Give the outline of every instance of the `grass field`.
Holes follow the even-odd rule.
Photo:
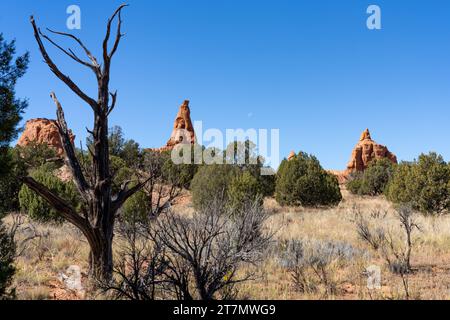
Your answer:
[[[264,262],[257,266],[246,266],[244,268],[255,270],[254,280],[239,285],[239,297],[243,299],[404,299],[408,296],[411,299],[450,299],[450,216],[427,217],[415,213],[414,218],[420,229],[413,234],[414,245],[411,258],[412,272],[404,277],[390,272],[385,260],[358,237],[355,221],[355,212],[360,211],[363,216],[370,217],[377,216],[374,227],[384,227],[390,231],[399,247],[403,246],[402,230],[391,206],[383,197],[369,198],[354,196],[343,190],[344,199],[338,207],[321,209],[285,208],[281,207],[272,199],[266,199],[265,206],[270,213],[270,218],[267,224],[268,230],[274,233],[274,241]],[[51,226],[26,221],[20,228],[18,236],[20,255],[17,260],[17,271],[14,283],[19,299],[89,299],[102,298],[90,292],[86,274],[87,268],[88,246],[81,233],[69,225]],[[305,243],[319,244],[324,243],[338,244],[352,251],[352,256],[346,259],[333,260],[326,267],[327,286],[319,281],[320,277],[312,270],[305,271],[304,277],[312,282],[316,282],[315,290],[308,291],[300,290],[294,284],[291,271],[280,263],[280,253],[285,242],[294,239],[301,240]],[[81,267],[84,290],[75,292],[68,290],[61,279],[61,274],[74,265]],[[369,290],[367,286],[368,275],[365,269],[370,266],[378,266],[381,270],[381,288]],[[181,212],[192,211],[188,199],[175,208]],[[13,222],[13,216],[9,216],[5,220],[10,226]],[[326,290],[332,286],[333,291]]]

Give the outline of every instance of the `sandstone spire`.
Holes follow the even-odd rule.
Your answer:
[[[360,138],[360,141],[368,140],[372,140],[371,137],[369,129],[366,129],[362,134]]]
[[[183,143],[188,143],[195,144],[195,134],[190,115],[189,100],[185,100],[181,106],[178,113],[174,123],[174,127],[170,138],[166,145],[168,147],[172,148],[178,144]]]
[[[170,151],[174,149],[176,145],[183,143],[191,144],[195,144],[195,134],[190,115],[189,100],[185,100],[180,107],[174,123],[172,132],[170,138],[165,146],[160,148],[152,149],[146,149],[147,151],[158,152]]]
[[[294,151],[291,151],[287,159],[289,160],[287,161],[290,161],[296,157],[296,155]]]

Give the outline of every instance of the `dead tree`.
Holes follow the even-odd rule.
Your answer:
[[[71,49],[65,49],[46,35],[36,26],[35,20],[32,16],[30,20],[34,31],[34,36],[44,60],[52,72],[92,109],[94,116],[94,126],[92,131],[88,130],[93,140],[93,146],[90,151],[92,158],[92,179],[86,179],[69,136],[69,132],[62,107],[55,94],[51,92],[51,96],[57,106],[57,123],[62,143],[64,148],[66,164],[70,167],[75,183],[83,201],[82,209],[77,210],[59,196],[30,177],[24,178],[24,183],[41,196],[69,222],[76,226],[84,235],[87,239],[91,249],[90,258],[91,275],[102,278],[110,278],[113,266],[113,259],[112,246],[114,225],[117,213],[126,200],[142,188],[145,182],[140,182],[129,188],[130,183],[125,183],[116,195],[112,195],[112,180],[110,168],[108,137],[108,117],[116,106],[117,94],[109,91],[111,61],[123,36],[121,29],[122,24],[121,11],[128,5],[123,4],[117,8],[108,21],[102,48],[104,61],[100,64],[79,38],[71,34],[54,31],[47,29],[50,33],[74,40],[81,48],[90,60],[83,60]],[[42,37],[76,62],[90,69],[96,76],[98,88],[98,95],[96,99],[90,97],[68,76],[63,73],[50,57],[43,43]],[[117,19],[117,29],[112,48],[108,49],[112,25]]]

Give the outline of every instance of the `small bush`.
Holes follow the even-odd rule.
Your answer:
[[[277,176],[275,196],[278,203],[282,205],[301,206],[320,206],[337,205],[342,199],[338,181],[336,177],[326,172],[321,166],[318,160],[314,156],[303,153],[299,153],[295,158],[290,161],[284,160],[280,165]]]
[[[127,200],[122,209],[123,213],[122,217],[125,221],[129,223],[140,222],[146,222],[151,211],[150,198],[145,192],[141,190],[134,195],[129,199]]]
[[[286,241],[282,244],[278,259],[280,265],[290,271],[295,289],[303,293],[313,293],[318,291],[321,287],[326,295],[332,295],[336,293],[337,289],[337,283],[333,276],[334,268],[345,262],[353,260],[355,258],[364,256],[366,253],[355,248],[348,243],[314,240],[312,241],[292,239]]]
[[[164,180],[169,183],[186,189],[190,189],[189,188],[194,177],[197,171],[198,165],[192,164],[174,164],[170,158],[165,161],[162,169],[163,173]]]
[[[357,194],[360,195],[361,193],[363,178],[363,174],[361,173],[353,173],[350,177],[348,182],[346,183],[346,187],[349,192],[353,194]]]
[[[386,189],[386,195],[389,200],[397,204],[408,203],[412,206],[412,208],[426,214],[441,214],[450,211],[450,166],[443,160],[442,156],[435,153],[431,153],[427,155],[423,154],[419,156],[419,159],[411,163],[402,163],[396,169],[391,180]]]
[[[352,178],[347,184],[347,188],[350,192],[354,194],[375,196],[384,193],[385,190],[393,174],[394,170],[394,166],[392,162],[387,159],[379,159],[379,160],[372,162],[366,170],[362,174],[358,174],[357,176]]]
[[[257,202],[262,206],[262,194],[258,180],[247,171],[246,171],[233,178],[229,185],[228,190],[228,206],[231,208],[232,212],[237,212],[241,211],[244,203],[249,202]]]
[[[213,201],[220,201],[226,203],[228,200],[228,191],[229,183],[239,174],[239,169],[231,165],[221,165],[218,164],[214,165],[205,165],[201,166],[192,181],[191,186],[194,208],[200,209],[209,205]]]
[[[21,210],[29,215],[32,219],[43,222],[57,222],[61,223],[63,219],[59,213],[50,207],[46,201],[25,185],[23,185],[19,193],[19,201]],[[79,208],[81,202],[77,191],[73,182],[65,183],[56,177],[44,166],[33,172],[31,175],[35,180],[48,188],[70,203],[74,208]]]

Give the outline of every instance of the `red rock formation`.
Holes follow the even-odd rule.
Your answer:
[[[33,142],[40,144],[47,144],[51,148],[55,150],[58,156],[62,157],[64,154],[63,148],[59,134],[57,125],[55,120],[51,120],[42,118],[38,118],[27,121],[24,131],[21,136],[17,144],[20,146],[26,146]],[[76,137],[72,134],[71,135],[72,144]]]
[[[182,143],[187,144],[195,144],[195,134],[190,115],[189,100],[185,100],[181,106],[178,113],[174,123],[173,130],[169,140],[165,146],[161,148],[155,149],[148,149],[148,151],[159,152],[169,151],[173,150],[175,146]]]
[[[385,158],[389,159],[393,163],[397,163],[397,159],[395,155],[389,151],[387,147],[379,144],[372,140],[371,135],[369,129],[366,129],[362,134],[358,143],[355,147],[352,152],[351,158],[347,166],[347,169],[342,171],[334,170],[329,170],[328,173],[336,175],[341,185],[347,182],[350,175],[355,172],[363,172],[369,165],[373,160],[381,159]]]
[[[347,168],[348,174],[357,171],[362,172],[367,168],[371,161],[385,158],[389,159],[393,163],[397,163],[397,158],[394,154],[389,151],[387,147],[379,144],[372,140],[370,133],[367,128],[362,134],[360,140],[353,150],[350,162],[348,163]]]

